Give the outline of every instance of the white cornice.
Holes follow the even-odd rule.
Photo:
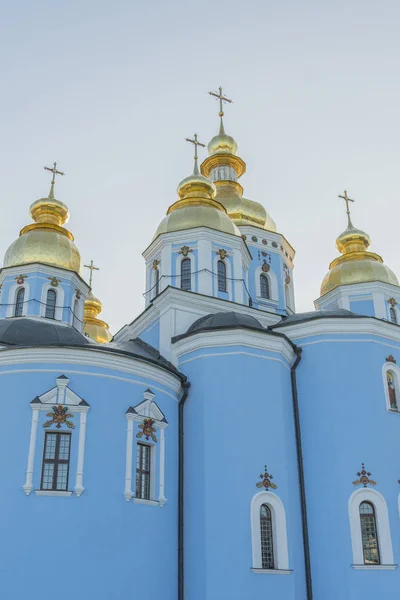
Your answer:
[[[283,258],[292,263],[294,262],[290,260],[290,256],[295,257],[295,250],[283,235],[277,232],[273,232],[269,230],[265,230],[254,226],[247,226],[239,226],[240,232],[246,235],[248,240],[251,245],[257,245],[258,249],[278,253],[282,255],[282,251],[280,249],[280,244],[284,248],[284,252],[288,251],[288,256],[287,258],[283,252]],[[255,235],[260,240],[265,239],[274,241],[279,244],[277,248],[272,248],[270,245],[266,246],[261,241],[257,242],[252,242],[250,236]]]
[[[271,313],[227,300],[210,296],[206,296],[193,292],[187,292],[178,288],[168,287],[158,296],[154,299],[149,307],[130,324],[124,326],[115,336],[115,341],[121,341],[137,337],[153,322],[169,310],[178,309],[183,309],[187,312],[192,312],[197,317],[212,313],[233,311],[242,314],[253,316],[265,327],[271,326],[281,321],[282,317],[275,313]]]
[[[276,353],[280,354],[290,365],[293,361],[294,355],[294,350],[288,341],[284,337],[276,336],[267,332],[262,332],[245,329],[233,329],[201,332],[186,337],[173,343],[173,347],[177,357],[180,358],[184,355],[191,352],[206,348],[230,347],[235,346],[243,347]]]
[[[325,305],[333,301],[337,301],[344,297],[348,297],[352,295],[361,295],[365,294],[370,296],[374,293],[379,292],[383,294],[388,294],[391,296],[399,294],[399,286],[378,281],[373,282],[357,283],[337,286],[314,301],[315,306],[321,305]]]
[[[197,227],[199,228],[187,229],[174,232],[161,234],[144,250],[143,255],[146,261],[151,260],[154,255],[159,253],[164,245],[188,242],[188,240],[193,241],[205,240],[220,244],[222,248],[225,244],[235,249],[239,249],[243,251],[243,256],[245,254],[249,263],[251,260],[251,255],[244,240],[239,236],[222,232],[204,227]]]
[[[65,269],[60,268],[42,263],[30,263],[30,264],[8,267],[4,267],[0,269],[0,282],[4,281],[5,278],[11,276],[17,276],[21,274],[26,275],[34,273],[39,273],[51,276],[56,276],[72,282],[85,296],[91,288],[89,286],[78,273]]]
[[[12,348],[2,349],[0,353],[0,367],[3,368],[12,365],[18,365],[37,364],[37,370],[45,370],[42,365],[53,365],[57,364],[68,365],[78,365],[82,367],[95,367],[103,370],[117,371],[156,382],[173,391],[175,395],[180,393],[181,382],[178,376],[163,369],[138,358],[124,356],[113,353],[108,353],[91,348],[60,348],[56,347],[38,348]],[[100,375],[94,372],[93,376]]]
[[[372,318],[365,317],[355,318],[327,318],[318,318],[311,321],[279,327],[276,331],[284,333],[293,340],[297,340],[306,337],[325,335],[373,335],[385,338],[400,343],[400,326],[387,322]]]

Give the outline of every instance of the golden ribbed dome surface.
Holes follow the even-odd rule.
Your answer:
[[[354,227],[349,217],[349,222],[348,226],[344,232],[338,236],[336,243],[338,250],[343,254],[332,261],[329,267],[329,271],[325,277],[321,285],[321,296],[339,286],[353,284],[371,282],[377,281],[394,285],[398,285],[398,280],[396,276],[390,268],[383,264],[382,258],[377,254],[367,251],[370,244],[370,239],[367,233]]]
[[[261,204],[252,200],[245,198],[241,195],[242,189],[238,190],[240,185],[234,182],[221,181],[216,183],[217,191],[216,199],[224,206],[231,220],[239,227],[249,225],[264,229],[273,232],[277,231],[276,225],[273,219]]]
[[[38,262],[77,272],[80,271],[81,263],[80,254],[74,242],[73,236],[67,229],[62,226],[68,219],[68,209],[66,205],[54,198],[54,185],[52,182],[49,198],[42,198],[33,203],[29,209],[34,223],[23,228],[20,233],[20,237],[12,243],[6,252],[4,260],[4,268]]]
[[[237,154],[238,147],[237,143],[234,138],[228,135],[224,131],[220,132],[220,133],[212,138],[209,143],[207,147],[208,151],[210,155],[222,153],[228,153],[233,155]]]
[[[102,312],[103,306],[100,300],[94,296],[94,294],[90,291],[86,298],[84,306],[83,333],[98,343],[108,343],[113,337],[109,330],[109,325],[97,317]]]

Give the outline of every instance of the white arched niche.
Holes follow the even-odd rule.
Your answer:
[[[397,567],[394,563],[387,504],[383,496],[378,492],[370,488],[363,488],[356,491],[351,495],[348,505],[352,546],[353,560],[353,568],[366,570],[393,569]],[[363,502],[368,502],[372,504],[375,511],[375,515],[379,550],[380,560],[380,564],[376,565],[368,564],[364,564],[364,556],[362,543],[360,513],[360,504]]]
[[[252,546],[252,571],[258,573],[290,574],[289,565],[286,520],[286,518],[284,506],[280,498],[272,492],[264,491],[258,493],[252,498],[251,505],[251,524]],[[267,505],[271,511],[275,568],[270,570],[268,569],[262,569],[261,544],[260,509],[263,504]]]

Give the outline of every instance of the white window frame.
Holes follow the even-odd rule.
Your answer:
[[[28,314],[30,294],[30,288],[29,284],[25,280],[23,284],[18,284],[16,283],[10,288],[8,296],[8,300],[7,315],[6,313],[7,318],[13,318],[11,317],[20,318],[25,316]],[[21,317],[15,317],[15,313],[17,294],[21,288],[25,288],[24,300]]]
[[[127,426],[126,451],[126,463],[124,497],[128,503],[132,499],[135,503],[142,504],[154,505],[162,507],[167,501],[165,494],[165,430],[168,424],[165,420],[163,421],[156,419],[154,413],[158,413],[157,416],[163,418],[161,411],[153,400],[155,396],[149,389],[144,392],[144,401],[137,408],[142,410],[141,415],[136,412],[126,412]],[[151,448],[150,475],[150,499],[135,498],[135,493],[132,488],[133,484],[136,480],[136,469],[137,443],[141,441],[136,437],[134,423],[138,425],[148,418],[152,418],[154,427],[158,430],[159,438],[158,443],[150,444]],[[158,499],[155,487],[157,462],[159,465],[159,474]],[[136,426],[136,433],[140,430]]]
[[[263,302],[278,302],[279,298],[278,283],[276,275],[271,268],[268,272],[263,271],[261,266],[258,266],[255,272],[255,279],[256,295],[257,299]],[[261,291],[260,276],[261,274],[266,276],[269,281],[269,285],[270,297],[269,299],[261,297]]]
[[[400,414],[400,369],[395,363],[391,362],[385,362],[382,369],[383,382],[385,395],[386,404],[386,408],[388,412]],[[397,395],[398,409],[397,411],[390,408],[390,403],[389,392],[387,382],[387,372],[389,371],[393,372],[395,381],[395,386]]]
[[[213,272],[215,275],[213,276],[214,282],[214,296],[217,297],[219,292],[218,287],[218,262],[220,261],[224,263],[226,268],[226,293],[229,300],[233,300],[233,287],[234,281],[232,271],[232,266],[230,258],[230,253],[223,261],[217,253],[213,258]]]
[[[36,450],[37,446],[37,434],[40,412],[45,411],[49,412],[49,408],[54,405],[61,404],[67,406],[70,413],[80,413],[80,418],[78,430],[78,446],[77,467],[74,490],[75,494],[79,497],[84,491],[83,483],[84,467],[84,458],[86,435],[86,431],[87,413],[90,407],[89,405],[81,406],[82,399],[67,387],[69,382],[67,378],[61,377],[56,380],[56,387],[39,397],[39,402],[31,403],[32,413],[31,431],[25,482],[23,488],[27,496],[35,489],[33,483]],[[68,496],[72,495],[72,491],[42,490],[35,490],[35,495]],[[50,428],[45,428],[44,432],[55,431]]]
[[[51,285],[50,282],[43,285],[42,290],[41,299],[40,314],[44,319],[45,317],[47,302],[47,292],[52,289],[56,294],[55,314],[54,319],[58,321],[62,321],[63,317],[64,295],[64,291],[63,287],[58,285],[57,287]],[[49,319],[47,320],[52,321],[53,319]]]
[[[252,499],[251,504],[251,524],[252,546],[252,571],[256,573],[286,574],[290,574],[289,563],[286,518],[286,514],[282,500],[276,494],[266,491],[257,493]],[[274,555],[274,569],[262,569],[261,540],[260,509],[263,504],[267,505],[271,512]]]
[[[361,488],[353,493],[350,497],[348,505],[353,559],[352,568],[360,570],[392,570],[397,568],[394,562],[387,505],[383,496],[378,492],[370,488]],[[360,504],[363,502],[370,502],[374,507],[379,550],[381,564],[377,565],[364,564],[364,558],[362,542],[360,511]]]

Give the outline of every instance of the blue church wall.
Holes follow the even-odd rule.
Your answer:
[[[303,346],[303,354],[297,372],[304,459],[314,593],[317,599],[336,600],[344,596],[350,600],[372,600],[392,597],[394,586],[400,586],[400,574],[398,570],[356,570],[352,568],[353,558],[348,507],[349,498],[357,488],[354,483],[363,462],[377,486],[367,486],[383,495],[388,507],[394,563],[400,560],[399,487],[399,472],[397,463],[393,459],[397,454],[400,427],[399,414],[387,411],[382,369],[389,353],[400,359],[400,346],[392,341],[364,335],[344,335],[335,337],[335,343],[324,342],[307,344],[307,340],[297,340],[298,345]]]
[[[350,296],[350,311],[358,314],[362,314],[366,316],[375,316],[375,311],[374,304],[373,300],[351,300]]]
[[[160,343],[160,321],[158,318],[156,321],[147,327],[144,331],[140,333],[140,339],[149,344],[155,348],[159,349]]]
[[[208,350],[204,348],[181,357],[181,369],[192,382],[185,408],[185,459],[187,467],[185,474],[185,560],[186,600],[218,599],[222,597],[237,600],[245,598],[270,597],[276,600],[305,600],[304,565],[291,389],[289,367],[277,354],[263,352],[239,346],[214,348]],[[261,490],[256,486],[266,464],[278,489],[272,491],[283,501],[286,513],[290,573],[280,577],[252,572],[252,552],[250,510],[252,498]]]
[[[157,382],[117,371],[108,371],[86,366],[70,365],[49,364],[6,366],[0,370],[1,402],[4,430],[0,438],[0,473],[3,486],[0,498],[0,529],[4,543],[0,543],[0,596],[9,600],[19,600],[25,597],[28,583],[31,597],[52,600],[56,592],[57,600],[69,600],[72,594],[77,600],[144,597],[153,600],[176,600],[177,562],[177,399],[170,396],[172,392]],[[25,478],[31,427],[32,412],[30,404],[35,394],[40,395],[55,386],[55,378],[63,373],[70,378],[69,387],[89,403],[84,468],[84,492],[79,498],[74,494],[69,497],[37,496],[34,491],[27,497],[22,488]],[[165,489],[168,502],[162,507],[126,502],[124,495],[127,421],[125,414],[128,407],[140,404],[147,386],[153,390],[157,404],[164,413],[168,422],[165,432]],[[44,439],[43,424],[47,411],[41,411],[37,435],[34,474],[35,489],[39,487]],[[79,413],[73,413],[72,440],[69,489],[73,489],[75,481]],[[136,459],[133,455],[133,483]],[[138,430],[135,422],[134,439]]]

